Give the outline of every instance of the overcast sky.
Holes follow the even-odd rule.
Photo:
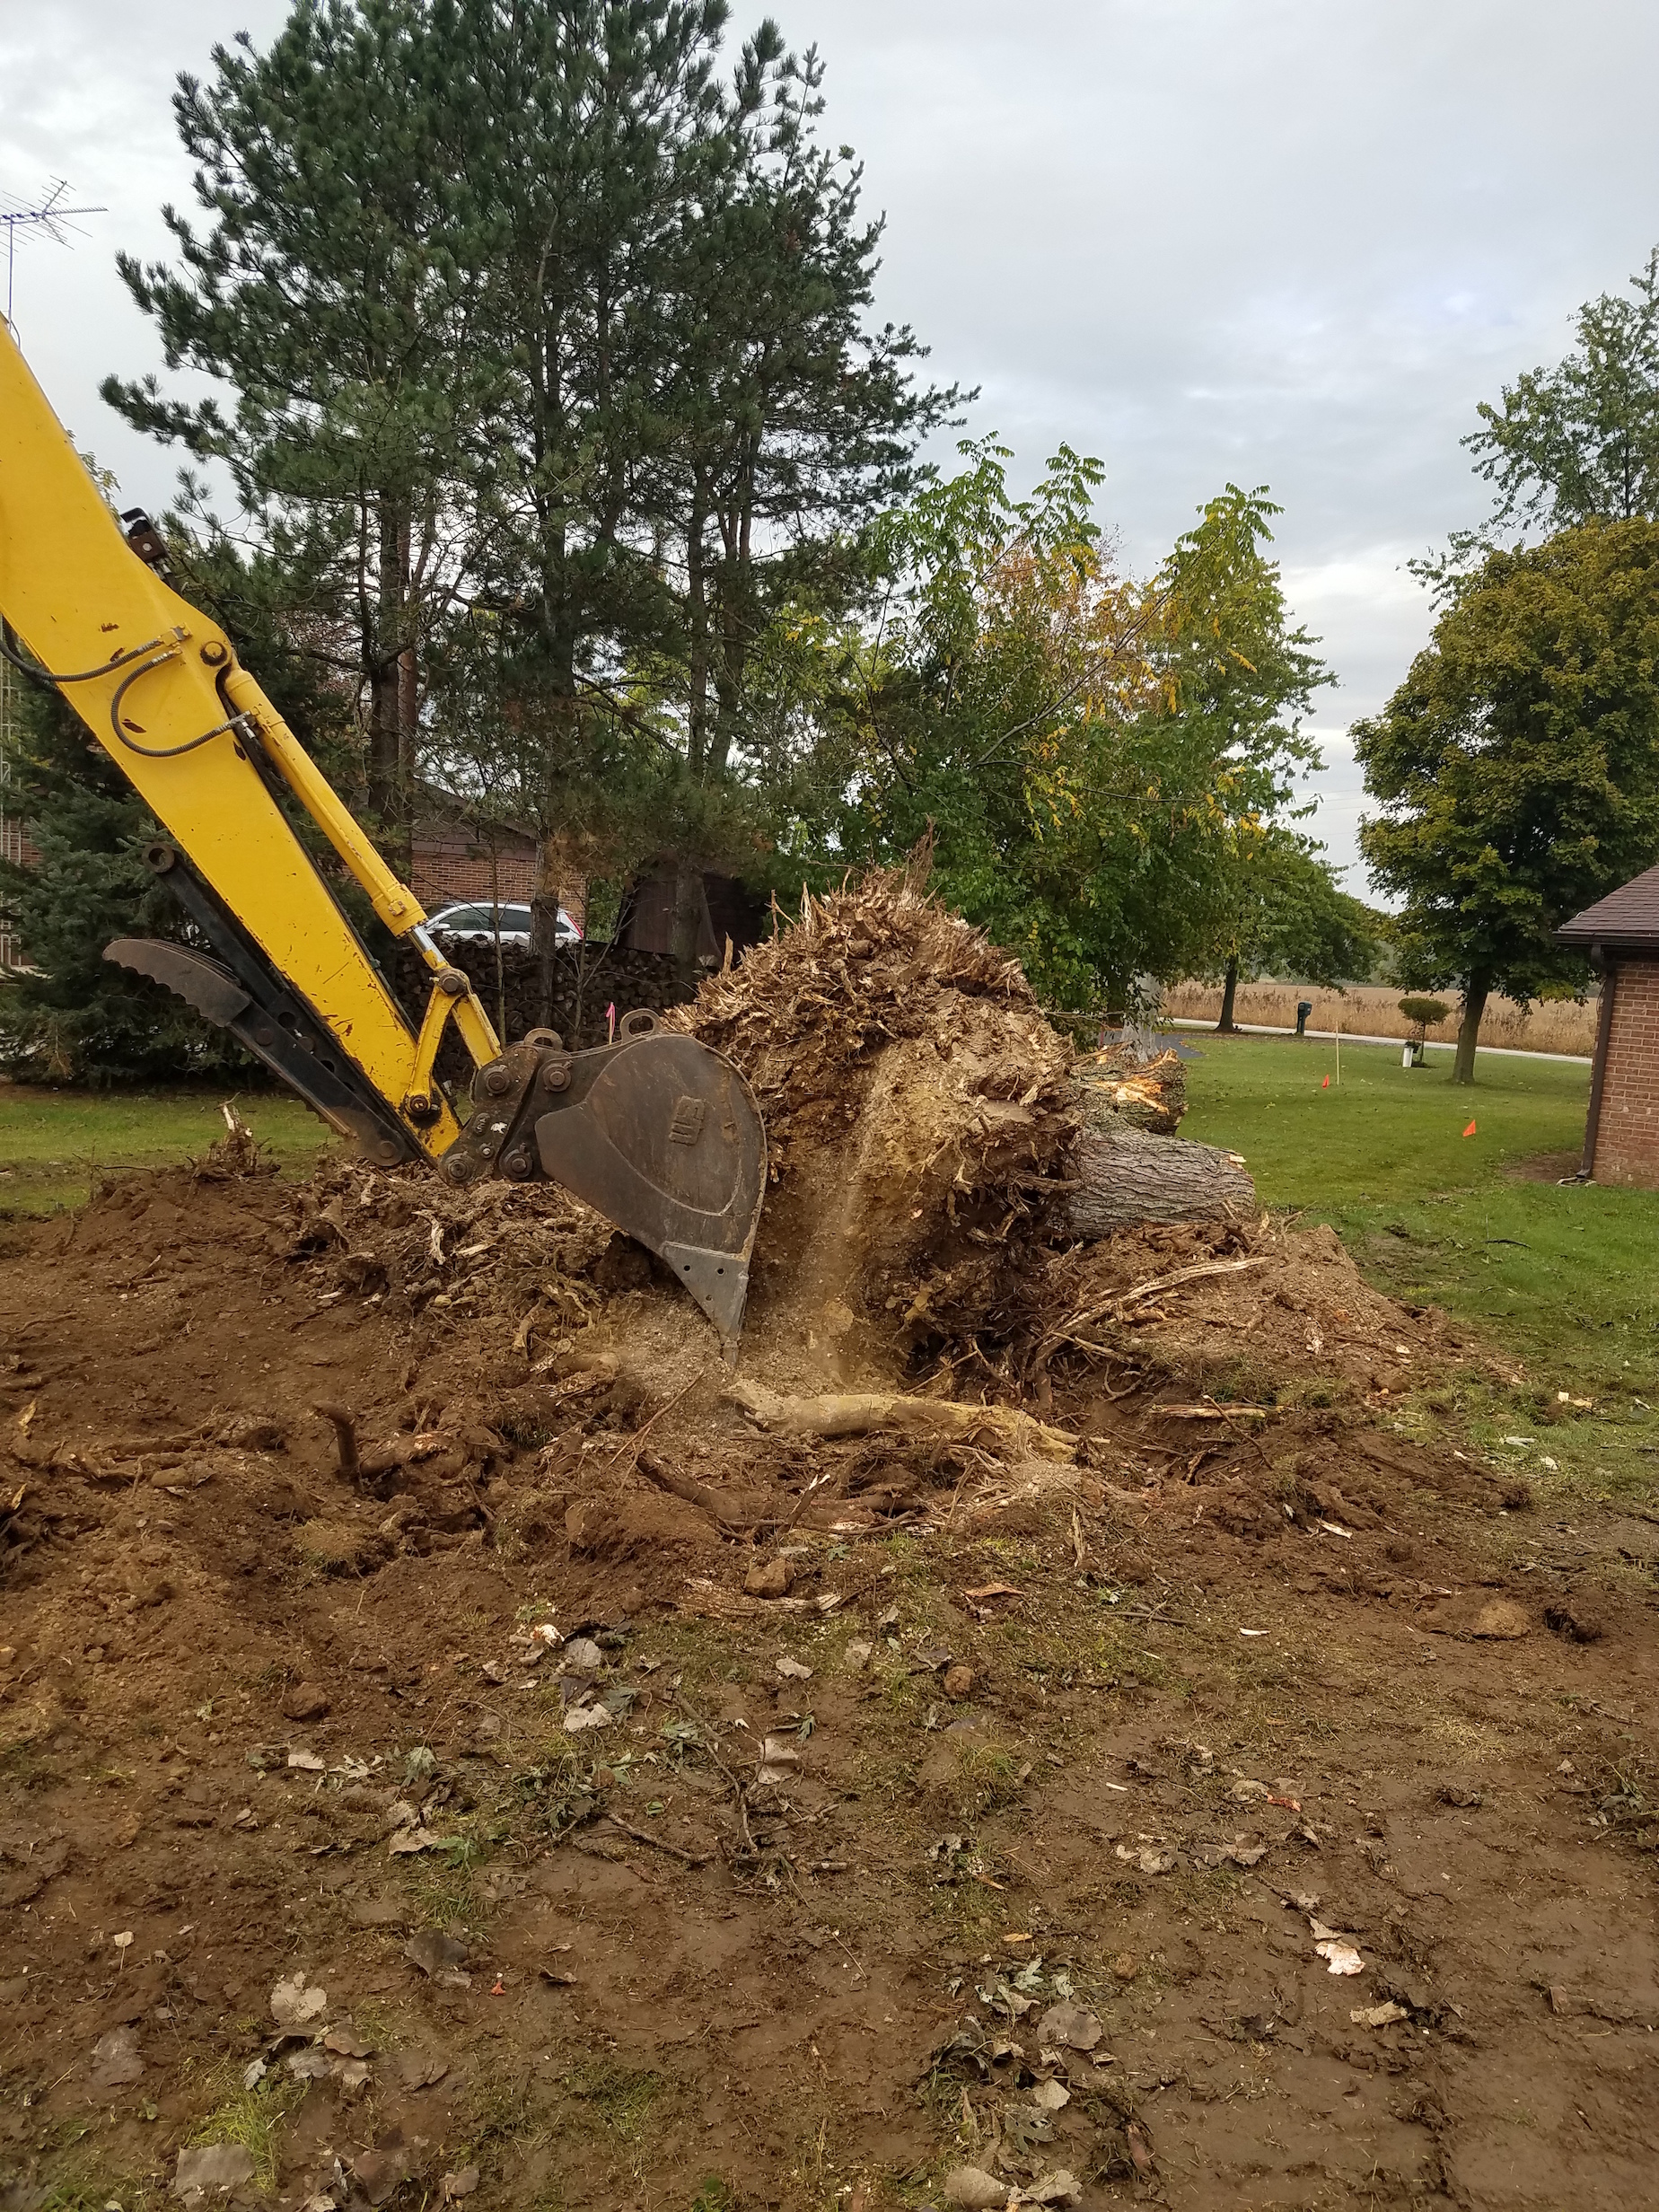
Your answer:
[[[1029,475],[1062,437],[1107,463],[1101,512],[1133,566],[1147,569],[1223,483],[1268,484],[1284,508],[1277,543],[1291,598],[1339,679],[1315,718],[1328,756],[1317,827],[1363,894],[1354,833],[1363,801],[1344,733],[1399,681],[1430,627],[1426,601],[1402,563],[1485,513],[1485,493],[1457,442],[1506,380],[1564,351],[1577,303],[1622,284],[1659,239],[1658,8],[1646,0],[786,0],[775,10],[792,42],[818,44],[830,66],[827,129],[865,159],[868,205],[889,215],[881,306],[930,343],[938,376],[983,387],[969,427],[1002,432]],[[71,253],[38,241],[18,252],[15,317],[27,352],[66,420],[139,504],[165,505],[175,461],[126,429],[96,397],[101,376],[159,367],[159,351],[113,272],[115,250],[162,253],[161,202],[189,197],[169,105],[172,77],[242,28],[262,41],[287,13],[281,0],[0,0],[0,190],[19,199],[63,176],[77,202],[104,203]]]

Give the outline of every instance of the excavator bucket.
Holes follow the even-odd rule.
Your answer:
[[[535,1120],[535,1137],[542,1171],[663,1258],[729,1342],[741,1331],[751,1256],[765,1188],[766,1150],[763,1128],[750,1089],[733,1065],[689,1036],[657,1033],[616,1049],[573,1057],[573,1093],[584,1062],[599,1061],[581,1094],[567,1106],[558,1100]]]
[[[532,1040],[509,1048],[475,1077],[476,1110],[442,1164],[447,1180],[462,1184],[494,1168],[514,1181],[540,1174],[557,1182],[662,1258],[732,1347],[742,1328],[751,1259],[766,1186],[766,1141],[760,1117],[750,1087],[733,1064],[688,1035],[641,1029],[609,1046],[571,1054]]]

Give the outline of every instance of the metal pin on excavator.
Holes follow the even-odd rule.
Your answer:
[[[765,1134],[751,1091],[735,1066],[689,1036],[662,1031],[647,1012],[626,1016],[612,1044],[571,1052],[549,1031],[503,1049],[469,980],[427,935],[424,908],[387,866],[215,625],[171,588],[162,540],[142,512],[111,515],[0,317],[0,650],[28,675],[59,690],[127,776],[168,836],[148,856],[182,906],[197,944],[119,939],[104,956],[151,978],[222,1025],[379,1165],[426,1158],[456,1186],[490,1175],[557,1181],[664,1260],[732,1347],[740,1331],[766,1180]],[[414,944],[431,972],[430,996],[418,1031],[410,1025],[364,943],[307,856],[285,810],[295,803],[322,832],[391,933]],[[438,1049],[452,1024],[475,1064],[472,1112],[462,1124],[435,1075]]]

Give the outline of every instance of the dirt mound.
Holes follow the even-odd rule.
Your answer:
[[[1470,1339],[1434,1308],[1409,1309],[1368,1286],[1333,1230],[1323,1224],[1298,1230],[1263,1216],[1249,1224],[1207,1224],[1120,1231],[1110,1240],[1052,1259],[1035,1302],[1048,1317],[1027,1370],[1028,1380],[1069,1367],[1078,1374],[1100,1365],[1229,1380],[1228,1393],[1273,1400],[1328,1382],[1385,1400],[1420,1382],[1426,1367],[1462,1356]]]

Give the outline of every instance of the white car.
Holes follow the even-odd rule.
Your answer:
[[[531,932],[531,909],[528,904],[503,904],[495,908],[488,903],[447,905],[428,917],[428,929],[473,944],[494,944],[497,932],[503,945],[529,948]],[[584,932],[562,907],[557,911],[555,942],[562,946],[580,943]]]

